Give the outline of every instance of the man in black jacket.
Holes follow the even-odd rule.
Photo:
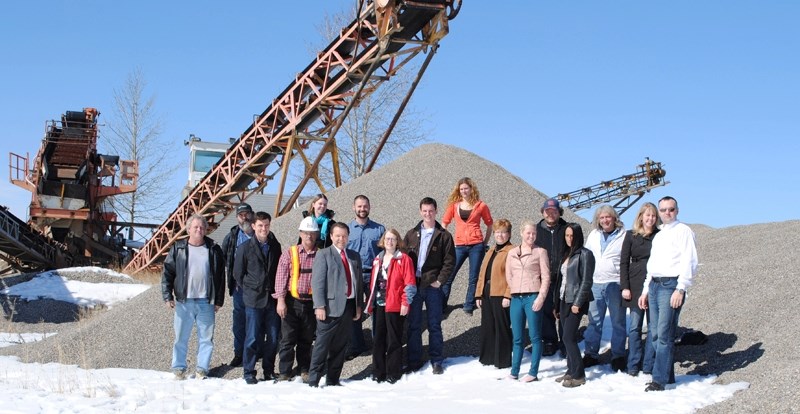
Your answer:
[[[423,302],[427,311],[429,342],[428,354],[431,361],[433,374],[438,375],[443,373],[443,335],[441,326],[444,297],[441,288],[451,274],[455,261],[455,248],[452,235],[436,221],[437,205],[433,198],[425,197],[420,201],[420,213],[422,220],[412,229],[407,232],[404,239],[409,255],[416,265],[417,293],[414,297],[408,314],[407,371],[416,371],[422,367],[422,308]]]
[[[562,217],[563,211],[557,199],[552,198],[545,201],[540,211],[544,217],[537,225],[536,238],[534,244],[547,250],[549,258],[550,278],[551,282],[557,280],[563,256],[564,236],[567,223]],[[559,348],[563,350],[563,344],[559,339],[557,327],[558,322],[555,317],[554,306],[554,298],[558,293],[557,289],[552,289],[551,293],[546,297],[544,302],[542,324],[543,356],[553,356]]]
[[[271,217],[268,213],[260,211],[255,214],[255,236],[237,249],[234,265],[234,276],[237,286],[241,286],[246,318],[243,357],[243,375],[247,384],[257,384],[255,363],[261,355],[264,380],[274,379],[274,365],[280,330],[280,319],[277,313],[277,300],[271,296],[275,291],[275,279],[282,246],[270,231]]]
[[[242,359],[245,336],[245,307],[242,296],[242,291],[241,286],[236,283],[233,273],[235,255],[237,247],[243,244],[252,238],[253,234],[253,210],[249,204],[243,203],[236,208],[236,216],[238,224],[232,227],[230,231],[223,240],[222,247],[225,258],[228,291],[233,300],[232,323],[234,357],[229,364],[231,367],[237,367],[242,365]]]
[[[176,379],[182,380],[186,378],[188,342],[193,327],[197,326],[198,348],[196,378],[205,378],[208,374],[213,348],[213,336],[216,312],[223,306],[225,286],[223,254],[221,248],[206,236],[207,222],[203,216],[195,214],[190,217],[186,224],[188,239],[179,240],[171,248],[164,262],[162,277],[162,294],[167,307],[174,310],[174,319],[175,339],[171,367]]]

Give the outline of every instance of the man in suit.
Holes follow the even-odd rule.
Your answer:
[[[347,343],[351,335],[353,321],[360,320],[363,303],[363,282],[360,274],[362,265],[359,253],[346,249],[349,235],[349,227],[343,223],[333,223],[331,230],[332,245],[318,251],[312,267],[312,297],[317,323],[316,340],[313,348],[308,382],[310,387],[318,387],[323,372],[327,367],[326,386],[340,386],[339,380],[345,358]]]
[[[277,300],[271,296],[275,289],[275,279],[282,247],[270,230],[271,218],[268,213],[260,211],[255,214],[255,235],[236,250],[234,269],[234,276],[237,285],[242,287],[242,294],[245,307],[245,338],[243,350],[243,376],[247,384],[257,384],[255,363],[260,355],[265,381],[273,378],[274,365],[280,326],[280,320],[276,310]]]

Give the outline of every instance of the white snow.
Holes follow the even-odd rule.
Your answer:
[[[483,366],[473,357],[446,358],[444,375],[432,375],[429,364],[420,372],[404,376],[397,384],[378,384],[368,380],[342,380],[343,386],[313,389],[300,382],[246,384],[242,379],[229,380],[216,378],[176,381],[170,372],[129,369],[81,369],[72,365],[23,363],[16,357],[0,357],[0,412],[45,412],[73,413],[120,412],[172,413],[177,412],[275,412],[328,413],[332,412],[404,414],[415,413],[557,412],[636,413],[690,413],[700,408],[730,398],[736,391],[748,389],[749,383],[714,384],[714,376],[678,375],[676,383],[663,392],[643,392],[650,376],[631,377],[623,373],[611,373],[607,366],[587,369],[588,382],[583,386],[568,390],[552,380],[566,369],[566,361],[555,357],[543,358],[540,365],[539,382],[525,383],[505,379],[508,371]],[[134,293],[121,293],[128,285],[76,283],[54,275],[42,275],[8,293],[33,298],[73,298],[87,304],[96,303],[111,304],[132,297]],[[62,285],[70,296],[55,295],[52,283]],[[522,372],[527,370],[529,360],[527,355],[523,361]],[[27,340],[36,338],[25,334],[15,334]]]
[[[92,283],[70,280],[61,274],[68,274],[88,268],[72,268],[42,273],[27,282],[20,283],[0,291],[3,295],[17,296],[25,300],[51,299],[73,303],[88,308],[93,308],[98,305],[110,307],[119,302],[126,301],[150,288],[150,285],[140,284],[114,283]],[[114,272],[108,271],[110,275],[128,276]]]

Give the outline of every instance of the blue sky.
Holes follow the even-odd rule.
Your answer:
[[[720,226],[798,219],[800,172],[793,166],[800,152],[800,25],[800,3],[792,1],[555,2],[466,0],[412,100],[417,109],[430,112],[430,140],[456,145],[496,162],[547,194],[567,192],[633,172],[646,156],[664,163],[671,184],[644,197],[653,201],[668,193],[679,199],[682,221]],[[137,66],[142,70],[166,124],[164,136],[182,142],[191,132],[210,141],[239,135],[310,61],[310,51],[323,45],[315,27],[325,14],[352,6],[355,0],[307,0],[291,2],[220,1],[170,2],[11,2],[0,16],[0,86],[0,139],[3,151],[36,155],[46,122],[67,111],[96,106],[106,116],[111,114],[114,91]],[[10,184],[5,172],[0,178],[1,203],[23,217],[30,193]],[[632,212],[622,217],[630,223]]]

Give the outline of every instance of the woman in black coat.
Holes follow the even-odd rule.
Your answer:
[[[556,286],[558,294],[555,307],[558,311],[556,316],[560,319],[562,326],[562,337],[567,356],[567,373],[555,379],[565,387],[571,388],[585,384],[586,380],[582,356],[578,344],[578,330],[582,317],[588,313],[589,303],[594,300],[592,289],[593,276],[595,265],[595,259],[593,253],[584,247],[584,238],[582,229],[578,223],[569,223],[565,231],[564,257],[559,272],[558,282]]]
[[[622,290],[623,306],[630,308],[630,322],[628,330],[628,339],[629,347],[627,367],[628,375],[637,376],[641,367],[647,373],[651,372],[654,359],[654,352],[652,348],[649,334],[643,350],[641,337],[643,322],[646,312],[638,307],[637,300],[642,294],[652,242],[655,234],[659,231],[657,225],[659,221],[657,209],[654,204],[648,202],[641,207],[634,221],[633,228],[626,233],[621,250],[620,263],[620,286]]]

